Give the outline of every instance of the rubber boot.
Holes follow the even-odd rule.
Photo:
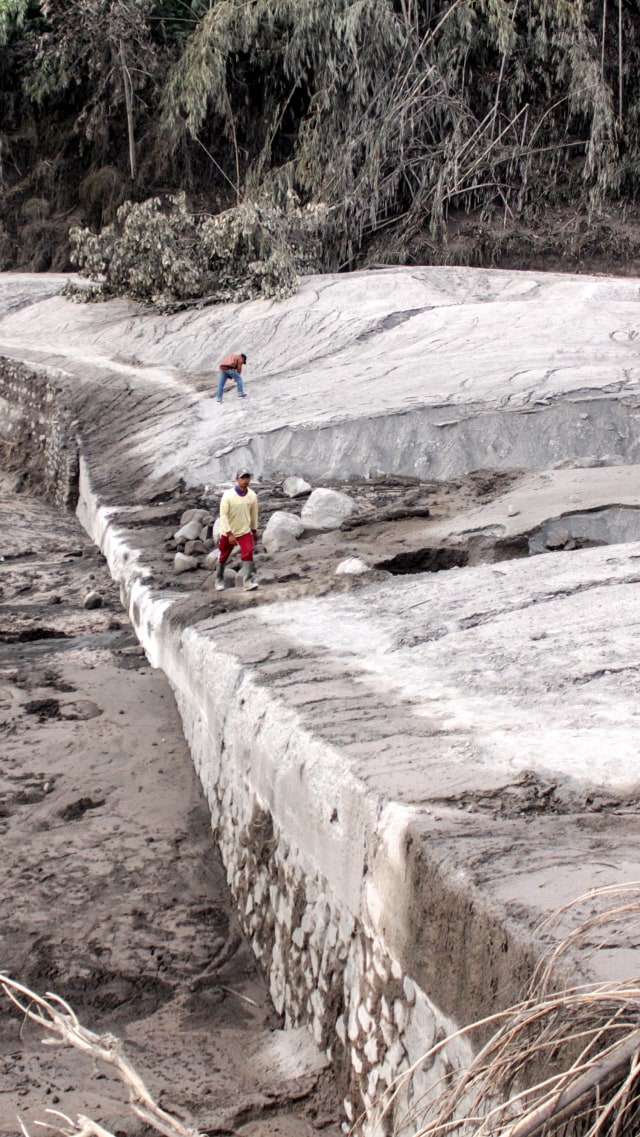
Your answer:
[[[244,561],[242,564],[243,586],[244,590],[254,590],[259,587],[257,583],[253,578],[254,570],[254,561]]]
[[[220,591],[225,590],[224,576],[225,566],[223,562],[219,561],[216,567],[215,580],[215,590]]]

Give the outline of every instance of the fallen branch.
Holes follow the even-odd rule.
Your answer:
[[[176,1118],[161,1108],[154,1100],[142,1079],[123,1053],[121,1040],[110,1034],[99,1035],[82,1026],[73,1010],[65,1000],[49,991],[43,998],[24,985],[0,973],[0,989],[29,1020],[58,1037],[42,1039],[43,1045],[69,1045],[115,1068],[129,1092],[129,1106],[139,1119],[166,1137],[202,1137],[196,1129],[185,1126]],[[40,1122],[36,1123],[56,1129],[66,1137],[114,1137],[92,1119],[79,1114],[75,1122],[57,1111],[51,1111],[64,1120],[67,1127]],[[25,1137],[30,1137],[24,1125],[20,1122]]]
[[[549,1102],[533,1110],[504,1133],[504,1137],[535,1137],[539,1134],[549,1132],[548,1127],[551,1123],[557,1129],[579,1115],[583,1109],[588,1109],[593,1100],[595,1091],[602,1095],[613,1085],[622,1080],[622,1075],[631,1068],[633,1075],[637,1074],[635,1063],[640,1047],[640,1031],[634,1031],[627,1039],[611,1048],[604,1059],[599,1060],[574,1081],[572,1085]]]

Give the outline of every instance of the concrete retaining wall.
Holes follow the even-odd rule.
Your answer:
[[[426,479],[449,480],[478,469],[548,469],[559,463],[577,460],[583,464],[631,464],[640,463],[640,401],[637,396],[609,395],[593,389],[523,407],[466,404],[462,407],[419,407],[406,411],[344,419],[328,425],[285,427],[265,433],[256,432],[244,443],[226,449],[196,471],[203,481],[223,479],[241,463],[269,478],[300,470],[312,481],[353,476],[408,475]]]
[[[464,1039],[449,1045],[405,1086],[385,1123],[379,1123],[385,1089],[456,1025],[426,995],[390,948],[385,925],[402,941],[411,937],[410,874],[406,860],[413,811],[369,796],[340,754],[303,728],[296,716],[243,667],[225,637],[224,618],[184,629],[172,627],[170,602],[155,599],[145,582],[146,569],[129,547],[127,535],[112,525],[92,494],[89,473],[81,462],[79,517],[104,552],[152,665],[161,667],[172,685],[190,749],[210,807],[214,835],[220,848],[241,924],[267,977],[273,1001],[288,1027],[308,1025],[318,1045],[327,1052],[344,1093],[344,1109],[350,1124],[363,1114],[361,1133],[402,1132],[402,1120],[416,1100],[452,1066],[466,1065],[472,1052]]]

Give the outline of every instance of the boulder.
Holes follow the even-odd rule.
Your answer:
[[[197,558],[193,556],[188,556],[179,552],[174,556],[174,572],[178,574],[194,570],[198,568],[199,563]]]
[[[83,607],[88,610],[98,609],[98,608],[102,607],[103,599],[101,595],[96,591],[92,590],[87,593],[83,602]]]
[[[301,517],[305,529],[326,531],[340,528],[341,524],[353,513],[357,511],[356,503],[348,495],[329,489],[319,488],[314,490],[302,508]]]
[[[336,574],[358,575],[369,571],[369,566],[359,558],[358,557],[347,558],[339,563],[335,570]]]
[[[553,528],[548,533],[545,542],[545,547],[551,551],[558,550],[565,548],[570,539],[571,534],[568,529]]]
[[[213,519],[209,511],[203,508],[192,508],[185,511],[182,515],[180,521],[180,526],[183,527],[193,520],[197,521],[202,526],[208,522],[210,524]]]
[[[302,521],[298,516],[282,511],[277,511],[271,516],[262,536],[262,541],[265,551],[271,554],[283,549],[295,547],[298,539],[303,532],[305,527]]]
[[[296,476],[286,477],[282,485],[282,488],[285,495],[291,498],[295,498],[305,496],[312,492],[312,487],[302,478]]]
[[[174,535],[174,540],[178,542],[185,542],[191,540],[195,540],[200,538],[202,528],[202,524],[196,519],[192,519],[180,528]]]

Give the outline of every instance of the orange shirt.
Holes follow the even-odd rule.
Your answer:
[[[241,373],[243,365],[243,359],[241,354],[236,354],[232,353],[227,355],[219,365],[220,369],[234,369]]]

